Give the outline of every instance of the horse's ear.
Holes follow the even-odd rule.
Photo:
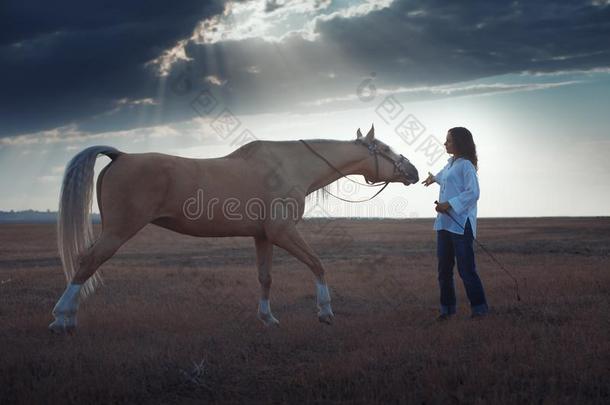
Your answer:
[[[360,128],[358,128],[357,133],[357,139],[359,139],[363,137],[363,136],[361,132]]]
[[[372,125],[371,129],[369,131],[366,136],[366,141],[372,141],[374,138],[374,126]]]

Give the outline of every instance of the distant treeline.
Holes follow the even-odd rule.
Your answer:
[[[38,211],[32,210],[16,211],[10,210],[12,211],[0,211],[0,223],[55,223],[57,220],[57,212],[53,211]],[[94,223],[100,223],[100,215],[95,213],[91,215]]]

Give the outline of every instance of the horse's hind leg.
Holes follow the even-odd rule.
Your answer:
[[[131,226],[108,226],[104,223],[104,228],[100,236],[96,241],[79,259],[79,265],[78,270],[73,277],[70,283],[52,311],[55,320],[49,325],[49,329],[54,332],[59,333],[72,332],[76,326],[76,317],[78,309],[80,292],[83,285],[95,272],[102,264],[106,261],[128,240],[148,222],[141,221],[136,225],[133,221]]]
[[[325,271],[321,261],[318,256],[302,237],[296,228],[293,223],[276,223],[271,225],[266,229],[267,235],[274,244],[286,250],[308,266],[315,276],[317,304],[319,309],[318,316],[319,321],[324,323],[331,324],[334,317],[331,306],[331,301],[329,291],[324,277]]]
[[[279,322],[271,313],[269,302],[269,294],[272,281],[271,272],[273,245],[267,238],[255,238],[256,253],[257,259],[258,278],[261,286],[261,297],[259,302],[258,317],[266,326],[279,326]]]
[[[123,237],[119,235],[108,232],[102,232],[99,239],[83,254],[79,261],[79,268],[72,279],[72,284],[83,284],[95,273],[97,269],[115,253],[129,238]]]

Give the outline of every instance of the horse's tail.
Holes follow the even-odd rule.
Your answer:
[[[69,285],[79,265],[79,256],[93,244],[94,239],[91,215],[93,192],[94,167],[98,154],[104,154],[113,160],[123,153],[112,147],[106,146],[92,146],[75,155],[67,166],[64,174],[61,191],[58,214],[57,235],[59,253],[66,278]],[[93,292],[96,286],[103,282],[100,273],[96,272],[84,285],[80,292],[85,297]]]

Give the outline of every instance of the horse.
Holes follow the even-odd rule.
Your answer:
[[[347,175],[363,175],[368,184],[399,182],[408,185],[419,182],[418,170],[404,156],[396,153],[386,144],[375,138],[373,126],[365,137],[358,128],[355,139],[345,141],[324,139],[291,141],[273,141],[253,140],[222,158],[192,159],[157,153],[127,154],[108,146],[92,146],[81,151],[68,163],[63,178],[59,205],[57,233],[59,254],[67,281],[67,287],[52,310],[53,320],[48,329],[56,333],[74,333],[77,325],[77,314],[80,298],[86,298],[102,281],[97,269],[134,235],[149,223],[180,233],[200,237],[250,236],[254,239],[260,294],[257,316],[267,326],[279,326],[279,321],[271,312],[269,300],[273,246],[279,246],[308,266],[314,276],[319,321],[330,325],[334,318],[323,263],[295,227],[304,213],[306,195],[326,189],[329,184]],[[96,188],[102,228],[98,238],[94,238],[91,217],[95,163],[98,155],[105,155],[112,160],[98,175]]]

